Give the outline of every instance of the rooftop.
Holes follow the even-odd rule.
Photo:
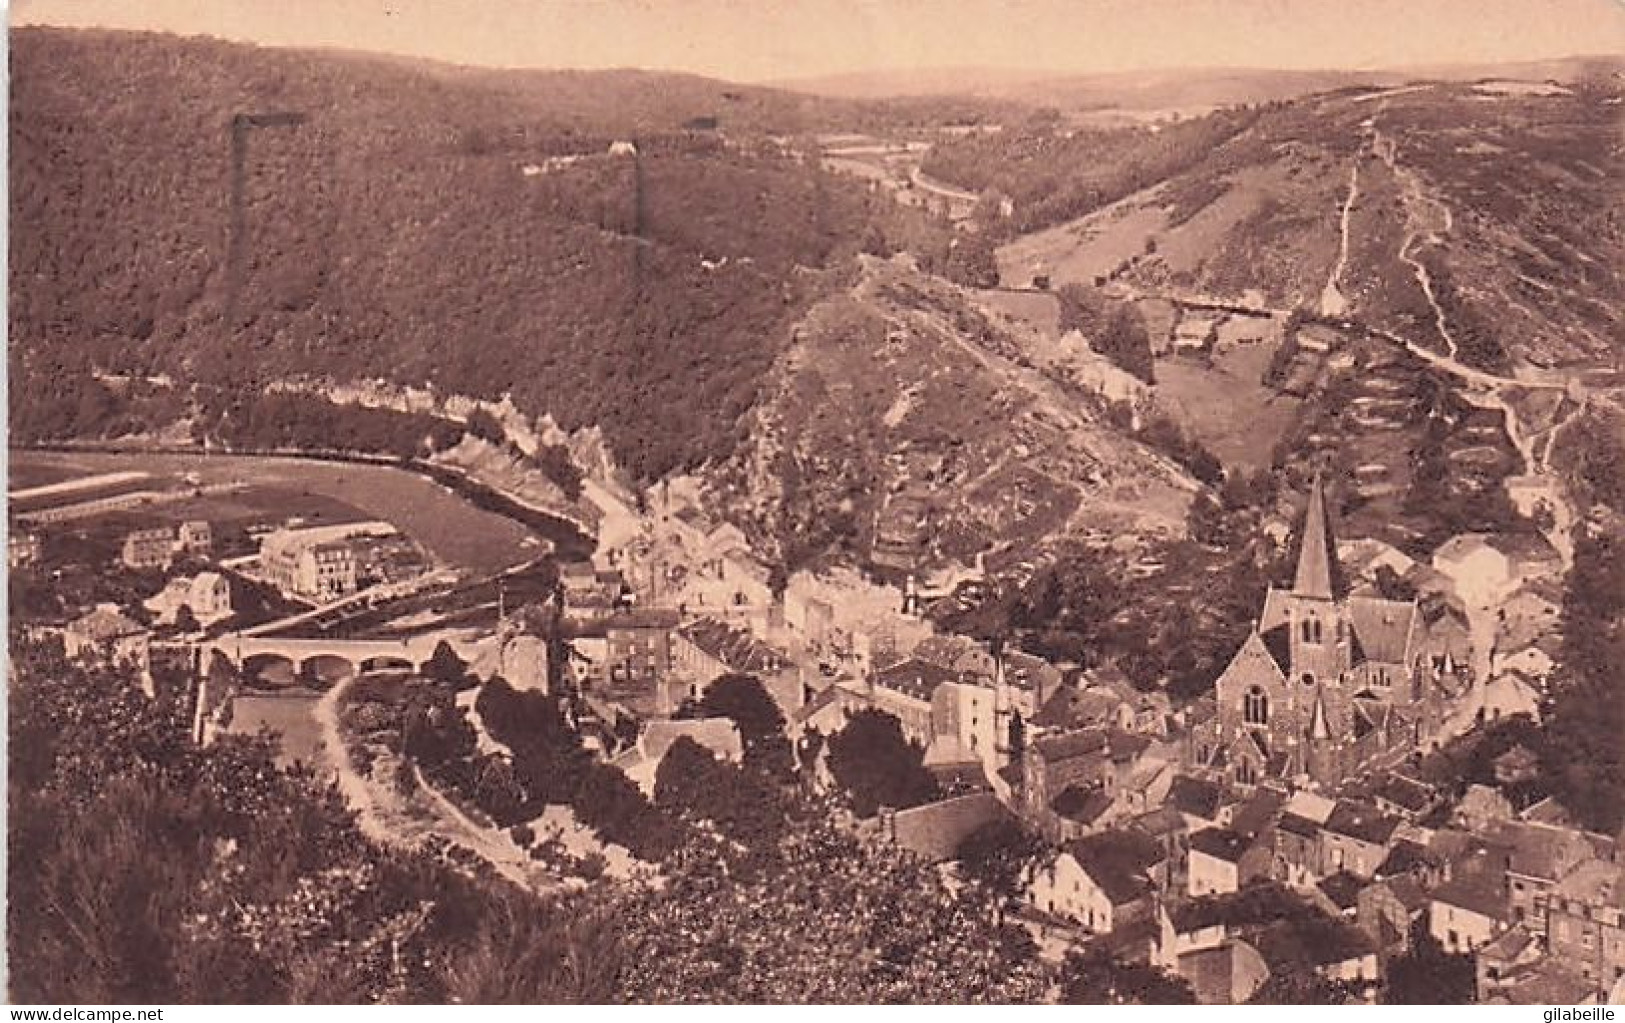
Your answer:
[[[930,701],[937,688],[944,684],[956,682],[960,679],[957,673],[915,656],[874,673],[872,679],[875,685],[923,701]]]
[[[1159,844],[1147,837],[1131,831],[1106,831],[1079,839],[1069,844],[1066,849],[1115,905],[1127,903],[1148,893],[1151,887],[1146,871],[1164,859],[1164,853]]]
[[[1346,800],[1339,800],[1325,825],[1325,830],[1372,844],[1382,845],[1386,844],[1399,824],[1398,820],[1369,805]]]
[[[1221,790],[1214,782],[1185,775],[1174,777],[1166,802],[1187,814],[1209,820],[1215,820],[1222,796]]]
[[[1190,836],[1189,847],[1192,852],[1199,852],[1228,863],[1238,863],[1246,852],[1254,846],[1254,840],[1227,828],[1210,828],[1195,832]]]

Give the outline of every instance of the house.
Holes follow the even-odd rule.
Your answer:
[[[559,583],[563,596],[564,614],[567,619],[576,622],[589,621],[611,615],[622,603],[626,589],[623,577],[616,571],[602,571],[589,561],[562,562],[558,568]]]
[[[125,567],[138,570],[167,568],[173,560],[175,551],[175,536],[168,528],[137,529],[127,534],[123,542],[120,560]]]
[[[1272,972],[1291,973],[1310,971],[1328,980],[1352,984],[1372,983],[1380,978],[1376,946],[1365,932],[1349,922],[1309,907],[1303,907],[1251,931],[1248,936]]]
[[[1269,978],[1270,970],[1262,955],[1249,943],[1240,939],[1229,939],[1216,946],[1185,953],[1179,956],[1173,971],[1189,983],[1198,1003],[1203,1005],[1226,1004],[1242,1004],[1248,1001]]]
[[[1397,772],[1389,772],[1382,777],[1373,795],[1377,808],[1383,812],[1413,823],[1424,816],[1438,805],[1441,799],[1440,793],[1432,786]]]
[[[933,725],[933,703],[939,686],[956,682],[958,677],[946,669],[917,657],[910,658],[870,675],[870,697],[875,707],[898,718],[905,736],[923,746],[929,746],[935,733]],[[988,714],[990,727],[992,714]]]
[[[197,624],[205,626],[232,615],[231,585],[217,572],[203,572],[194,577],[178,577],[170,580],[161,592],[143,602],[144,606],[155,614],[158,624],[170,624],[177,620],[180,608],[187,607]]]
[[[301,528],[278,528],[261,539],[259,560],[260,570],[268,580],[286,595],[319,602],[336,600],[355,592],[359,584],[358,561],[350,540],[360,537],[397,536],[398,530],[388,522],[364,522]]]
[[[176,546],[180,551],[189,555],[208,556],[213,550],[213,534],[211,524],[205,520],[189,520],[181,523],[176,532]]]
[[[784,653],[758,639],[745,630],[712,618],[701,618],[681,626],[671,635],[672,669],[685,690],[686,699],[699,699],[718,677],[730,673],[752,675],[759,679],[787,720],[805,701],[804,682],[800,668]]]
[[[1432,892],[1429,911],[1429,933],[1449,953],[1471,953],[1497,936],[1510,922],[1511,913],[1504,885],[1504,875],[1498,876],[1491,870],[1469,870],[1456,876]]]
[[[1491,544],[1507,558],[1511,575],[1517,580],[1525,582],[1560,578],[1564,570],[1562,557],[1552,544],[1538,532],[1499,534],[1491,538]]]
[[[611,765],[621,770],[649,797],[653,796],[659,766],[674,743],[680,738],[686,737],[708,750],[719,759],[734,763],[739,763],[743,756],[743,747],[736,724],[729,718],[648,721],[634,745],[610,760]]]
[[[1552,634],[1558,629],[1562,603],[1562,593],[1543,583],[1526,584],[1503,603],[1498,613],[1498,624],[1496,646],[1501,649],[1516,650],[1533,643],[1541,637]]]
[[[1236,892],[1253,880],[1269,876],[1272,854],[1270,845],[1226,828],[1206,828],[1190,835],[1187,869],[1187,892],[1193,897]]]
[[[1211,781],[1187,775],[1178,775],[1172,779],[1166,804],[1180,812],[1186,822],[1187,829],[1192,832],[1216,826],[1219,820],[1223,793],[1219,786]]]
[[[1448,540],[1433,553],[1432,567],[1452,581],[1456,591],[1470,606],[1490,607],[1508,594],[1515,584],[1516,579],[1510,559],[1492,544],[1485,533],[1463,533]]]
[[[1480,710],[1484,721],[1490,722],[1521,714],[1536,722],[1541,720],[1541,708],[1545,694],[1545,685],[1543,680],[1516,668],[1508,668],[1494,675],[1482,686]]]
[[[8,535],[8,566],[12,569],[30,566],[39,562],[42,554],[42,541],[37,533],[13,530]]]
[[[1026,818],[1057,842],[1076,831],[1083,793],[1098,792],[1102,800],[1114,804],[1127,779],[1135,773],[1151,743],[1146,738],[1115,730],[1085,729],[1069,732],[1037,736],[1026,743],[1021,764],[1021,796]],[[1054,803],[1069,787],[1077,790],[1070,802],[1062,801],[1070,816],[1059,816]],[[1091,822],[1098,822],[1105,808],[1090,816]]]
[[[1550,676],[1556,664],[1551,652],[1546,649],[1547,643],[1539,641],[1495,657],[1493,670],[1499,673],[1517,672],[1531,679],[1544,679]]]
[[[1371,938],[1381,953],[1399,955],[1408,951],[1414,926],[1428,911],[1430,898],[1411,874],[1401,874],[1365,886],[1356,894],[1355,917],[1357,923]]]
[[[147,628],[130,618],[112,604],[103,604],[70,623],[64,628],[64,648],[68,657],[78,660],[103,659],[117,663],[130,661],[145,662],[148,632]]]
[[[1133,921],[1150,918],[1151,896],[1161,883],[1158,868],[1165,862],[1162,847],[1145,835],[1130,831],[1107,831],[1069,842],[1047,866],[1037,869],[1029,885],[1029,898],[1034,906],[1051,915],[1070,918],[1092,933],[1107,934]]]
[[[605,696],[641,713],[666,715],[674,711],[668,687],[663,685],[672,671],[672,635],[680,622],[675,611],[639,608],[615,613],[603,622],[605,645],[601,679]]]
[[[1597,995],[1605,995],[1625,978],[1625,864],[1593,858],[1576,867],[1550,891],[1547,938],[1552,958],[1567,965],[1584,979]]]
[[[114,604],[102,604],[83,616],[69,623],[63,630],[64,651],[69,658],[83,664],[107,663],[128,665],[138,669],[144,689],[152,696],[152,677],[150,671],[150,630],[123,614]]]
[[[1481,1003],[1490,1002],[1513,986],[1545,959],[1545,952],[1539,939],[1523,926],[1515,924],[1479,948],[1474,955],[1476,1000]]]
[[[1359,893],[1367,885],[1364,880],[1347,871],[1340,871],[1320,880],[1308,893],[1313,902],[1330,915],[1341,917],[1353,917],[1357,911]]]
[[[1329,874],[1345,870],[1362,878],[1370,878],[1385,859],[1399,820],[1371,805],[1340,799],[1320,832],[1322,874]]]

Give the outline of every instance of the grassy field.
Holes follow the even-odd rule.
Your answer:
[[[1158,360],[1155,367],[1157,401],[1225,464],[1253,470],[1268,467],[1274,447],[1297,420],[1302,401],[1272,391],[1260,382],[1273,351],[1272,346],[1262,344],[1237,347],[1215,357],[1211,368],[1191,356],[1179,356]]]
[[[315,765],[322,744],[320,730],[313,713],[316,702],[321,698],[320,694],[299,691],[283,694],[239,694],[233,700],[232,721],[228,731],[235,734],[255,735],[263,728],[279,734],[280,749],[278,761],[285,766],[298,762]]]
[[[13,491],[61,483],[82,475],[79,471],[68,466],[38,463],[17,464],[17,456],[14,451],[9,459],[8,470],[8,490]]]
[[[438,561],[478,573],[494,572],[529,561],[539,553],[534,536],[521,525],[501,515],[479,509],[437,485],[411,473],[382,466],[329,463],[310,460],[237,456],[204,456],[13,451],[13,468],[64,467],[86,474],[139,468],[152,473],[158,482],[194,472],[203,484],[238,483],[246,486],[242,491],[142,510],[171,520],[219,516],[227,522],[300,516],[316,523],[377,519],[389,521],[423,545]]]

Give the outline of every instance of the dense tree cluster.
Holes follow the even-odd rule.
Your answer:
[[[529,414],[551,413],[566,430],[599,423],[621,463],[645,479],[730,453],[762,376],[788,341],[788,326],[818,289],[816,270],[840,264],[866,238],[891,249],[923,229],[938,261],[948,260],[946,227],[926,228],[883,196],[752,139],[824,122],[815,101],[757,90],[728,100],[716,83],[608,75],[589,86],[577,76],[498,76],[188,39],[25,29],[13,47],[11,393],[13,419],[31,436],[99,436],[118,428],[110,392],[85,370],[237,385],[254,392],[279,378],[381,379],[496,400],[506,393]],[[231,172],[228,128],[237,113],[302,111],[300,126],[249,131],[240,279],[229,289],[225,262]],[[739,145],[681,127],[702,114],[741,130]],[[611,139],[636,136],[638,156],[607,156]],[[536,174],[552,155],[578,159]],[[224,320],[230,290],[237,296],[230,323]]]
[[[847,795],[854,812],[861,817],[873,816],[879,808],[904,809],[928,802],[938,795],[936,779],[924,766],[924,750],[918,743],[905,739],[898,718],[878,710],[866,709],[853,714],[843,729],[830,737],[828,760],[830,772]]]
[[[436,1002],[502,993],[543,1001],[604,1000],[613,996],[614,971],[570,971],[562,965],[592,949],[598,920],[589,910],[545,902],[406,850],[379,848],[360,834],[337,792],[306,771],[278,769],[270,740],[226,736],[204,750],[189,744],[184,716],[148,701],[133,680],[115,673],[83,670],[62,659],[60,648],[14,638],[10,682],[8,939],[11,994],[22,1002]],[[525,963],[522,975],[505,972],[514,963]]]
[[[1210,158],[1213,150],[1254,123],[1259,115],[1255,110],[1223,110],[1153,130],[1148,127],[1064,130],[1055,118],[1033,118],[998,131],[969,135],[933,146],[921,167],[929,176],[977,191],[995,190],[1013,199],[1014,215],[1000,224],[1011,234],[1025,233],[1077,218],[1163,180]]]
[[[1154,384],[1154,360],[1149,333],[1143,314],[1133,302],[1113,302],[1097,290],[1080,284],[1069,283],[1056,290],[1060,306],[1060,329],[1064,332],[1076,329],[1087,339],[1091,347],[1119,367],[1149,384]]]
[[[1625,732],[1625,702],[1620,699],[1620,665],[1625,663],[1625,527],[1577,529],[1574,558],[1563,608],[1563,642],[1558,665],[1550,684],[1552,704],[1544,759],[1560,801],[1592,829],[1613,834],[1625,823],[1625,746],[1619,739]]]

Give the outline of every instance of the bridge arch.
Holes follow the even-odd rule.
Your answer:
[[[416,672],[417,666],[411,659],[393,654],[376,654],[361,661],[359,667],[360,674],[388,672]]]
[[[309,656],[299,662],[299,677],[303,683],[311,688],[325,690],[349,680],[358,674],[358,667],[351,659],[338,654],[324,653]]]
[[[292,658],[277,652],[260,652],[245,656],[240,666],[240,675],[243,683],[249,687],[263,689],[281,689],[290,688],[298,683],[297,667]]]

